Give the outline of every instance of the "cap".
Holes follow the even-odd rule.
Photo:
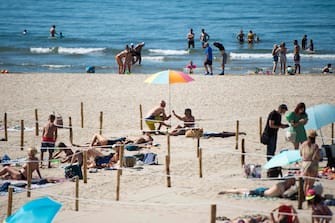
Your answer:
[[[279,107],[279,108],[287,111],[288,109],[287,105],[285,104],[281,104]]]
[[[314,130],[308,130],[307,133],[307,137],[314,138],[317,136],[318,136],[316,131]]]
[[[292,211],[292,209],[288,206],[286,205],[282,205],[278,208],[278,212],[283,213],[291,213]]]
[[[307,202],[309,200],[311,200],[315,197],[316,193],[313,189],[309,189],[306,194],[306,198]]]

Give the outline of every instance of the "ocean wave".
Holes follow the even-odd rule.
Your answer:
[[[44,54],[48,53],[52,53],[54,50],[55,52],[55,48],[30,48],[30,52],[35,53]]]
[[[54,68],[58,69],[59,68],[68,68],[72,66],[70,65],[56,65],[48,64],[44,64],[40,66],[45,67],[47,67],[53,69]]]
[[[189,54],[189,51],[187,50],[171,50],[155,49],[148,49],[149,53],[157,54],[162,55],[184,55]]]
[[[255,54],[249,53],[232,53],[232,51],[229,55],[232,60],[236,60],[255,59],[270,59],[272,58],[272,54],[270,53],[257,53],[259,54],[253,53]],[[321,54],[303,53],[305,54],[300,54],[301,58],[306,58],[325,59],[335,59],[335,54]],[[287,58],[292,59],[293,57],[293,53],[289,53],[288,55],[287,53]]]
[[[142,60],[153,61],[162,61],[166,58],[163,56],[142,56]]]
[[[99,52],[103,52],[106,48],[73,48],[57,47],[54,47],[50,48],[30,48],[30,52],[40,54],[56,53],[63,54],[87,54]]]
[[[87,54],[99,52],[103,52],[106,48],[69,48],[59,47],[58,49],[58,53],[63,54]]]

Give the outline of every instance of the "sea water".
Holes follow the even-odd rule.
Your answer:
[[[87,66],[95,66],[96,73],[117,73],[117,66],[114,58],[116,54],[124,48],[126,44],[146,42],[142,52],[142,64],[133,66],[132,73],[140,73],[149,74],[166,69],[184,70],[190,59],[197,67],[195,73],[200,74],[204,73],[203,65],[204,53],[199,40],[200,31],[203,27],[210,36],[210,45],[215,41],[223,43],[228,54],[228,62],[226,66],[226,73],[239,74],[245,74],[261,68],[264,72],[271,70],[272,64],[271,50],[275,43],[285,42],[288,49],[288,65],[293,66],[293,40],[297,39],[300,44],[304,34],[314,41],[315,54],[310,54],[302,51],[301,60],[301,67],[302,73],[320,73],[322,67],[329,63],[334,63],[335,55],[334,43],[335,21],[335,0],[318,1],[314,0],[283,0],[279,1],[261,0],[192,0],[125,0],[121,1],[107,0],[57,0],[49,1],[27,0],[17,0],[13,1],[0,1],[0,69],[6,69],[10,72],[41,72],[84,73]],[[246,43],[242,44],[238,43],[236,36],[241,28],[246,35],[250,29],[259,36],[261,42],[250,45]],[[212,46],[214,55],[214,74],[219,73],[221,68],[221,57],[218,49]],[[195,49],[188,50],[186,36],[191,27],[196,34]],[[49,28],[55,24],[57,33],[63,32],[64,38],[49,38]],[[21,34],[25,28],[29,32],[25,35]]]

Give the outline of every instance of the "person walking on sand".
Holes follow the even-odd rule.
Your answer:
[[[212,66],[213,57],[212,52],[212,48],[208,45],[210,44],[206,42],[204,45],[205,49],[205,54],[204,67],[206,72],[205,75],[213,75]]]
[[[2,169],[0,171],[0,177],[4,177],[4,179],[21,180],[27,180],[28,178],[28,169],[27,167],[29,162],[29,168],[31,175],[35,170],[40,178],[42,178],[40,171],[38,162],[38,158],[36,156],[37,152],[36,148],[32,147],[34,148],[28,148],[27,150],[28,154],[28,158],[26,163],[22,166],[22,169],[18,170],[17,169],[10,166],[6,166]]]
[[[207,43],[209,41],[210,37],[208,34],[208,33],[205,32],[205,29],[202,29],[201,32],[200,36],[200,40],[202,44],[202,47],[205,48],[206,48],[205,43]]]
[[[125,71],[124,65],[123,58],[125,58],[127,54],[128,53],[126,49],[118,53],[115,57],[115,59],[118,65],[118,73],[120,74],[124,74],[124,69]]]
[[[286,120],[290,123],[290,132],[292,132],[296,134],[295,139],[293,143],[296,150],[298,150],[300,144],[307,140],[306,132],[304,126],[307,124],[308,120],[308,116],[306,112],[306,108],[305,104],[302,102],[297,105],[295,109],[286,116]]]
[[[194,35],[193,30],[192,27],[187,35],[188,45],[188,49],[192,48],[190,47],[194,48],[195,44],[194,40],[195,34]]]
[[[295,69],[295,73],[301,74],[300,73],[300,47],[298,43],[298,40],[294,40],[294,47],[293,51],[294,57]]]
[[[285,42],[283,42],[279,45],[281,46],[277,48],[276,52],[278,52],[280,60],[280,74],[285,74],[286,70],[286,63],[287,59],[286,55],[288,51],[288,50],[285,46]]]
[[[276,44],[274,44],[274,46],[272,50],[273,61],[273,65],[272,74],[276,74],[276,71],[279,58],[277,48],[278,50],[278,45]]]
[[[55,115],[54,114],[50,114],[49,117],[48,121],[43,128],[42,134],[41,149],[41,153],[40,157],[41,161],[41,168],[43,165],[43,160],[44,152],[48,151],[49,155],[48,162],[48,168],[51,168],[51,165],[50,160],[52,159],[55,145],[55,143],[57,139],[57,127],[54,123],[55,119]]]
[[[281,104],[278,108],[277,110],[273,110],[268,116],[266,125],[264,131],[265,134],[269,137],[267,147],[267,160],[269,161],[275,154],[277,144],[277,140],[278,130],[281,128],[287,128],[290,126],[289,125],[281,123],[282,115],[284,115],[287,111],[288,110],[287,105],[283,104]]]

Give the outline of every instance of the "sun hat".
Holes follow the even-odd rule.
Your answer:
[[[307,137],[314,138],[319,135],[317,133],[315,130],[308,130],[307,133]]]
[[[311,200],[315,197],[316,193],[315,190],[311,189],[309,189],[306,194],[306,200],[309,201],[307,200]]]

